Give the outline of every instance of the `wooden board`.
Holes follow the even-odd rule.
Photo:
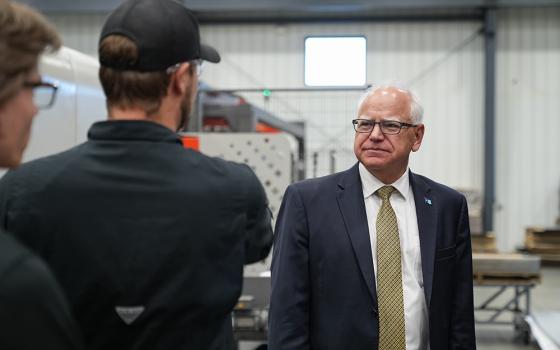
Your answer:
[[[514,277],[518,276],[523,278],[536,276],[540,276],[540,257],[535,255],[512,253],[473,253],[473,274],[481,274],[486,276],[507,277]]]
[[[494,253],[498,250],[496,248],[495,237],[493,234],[481,235],[477,235],[471,235],[472,251],[475,253]]]

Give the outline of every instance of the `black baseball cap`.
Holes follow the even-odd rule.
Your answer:
[[[201,44],[198,23],[193,13],[176,0],[127,0],[111,13],[105,23],[101,33],[100,42],[106,37],[113,34],[122,35],[133,41],[138,47],[138,60],[131,62],[99,56],[101,66],[122,70],[147,71],[161,71],[178,63],[197,59],[201,59],[215,63],[220,62],[220,55],[213,47]]]

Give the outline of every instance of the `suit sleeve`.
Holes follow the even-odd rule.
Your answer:
[[[271,222],[271,212],[268,206],[268,202],[265,191],[260,182],[248,166],[247,169],[249,173],[247,193],[248,195],[248,207],[246,233],[245,248],[245,263],[249,264],[257,262],[266,258],[270,252],[272,245],[273,236]]]
[[[271,292],[269,316],[269,349],[276,350],[296,349],[301,350],[310,348],[309,333],[309,310],[310,306],[309,293],[310,284],[308,263],[309,259],[309,236],[306,213],[299,192],[292,184],[286,190],[275,228],[275,238],[271,271]]]
[[[472,256],[470,232],[468,217],[468,210],[465,198],[463,196],[457,233],[456,258],[455,291],[453,305],[450,340],[450,349],[476,349],[474,321],[473,286],[472,263]]]

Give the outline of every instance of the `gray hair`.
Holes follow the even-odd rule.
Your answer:
[[[370,86],[362,95],[359,100],[358,105],[358,111],[365,100],[379,90],[389,88],[395,88],[400,90],[404,92],[409,96],[410,100],[410,117],[413,124],[418,124],[422,123],[424,110],[417,95],[409,88],[405,84],[399,83],[392,82],[388,83],[384,83]]]

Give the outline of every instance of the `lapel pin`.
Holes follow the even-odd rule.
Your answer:
[[[424,200],[426,204],[431,205],[432,205],[432,203],[431,199],[429,199],[425,197]]]

